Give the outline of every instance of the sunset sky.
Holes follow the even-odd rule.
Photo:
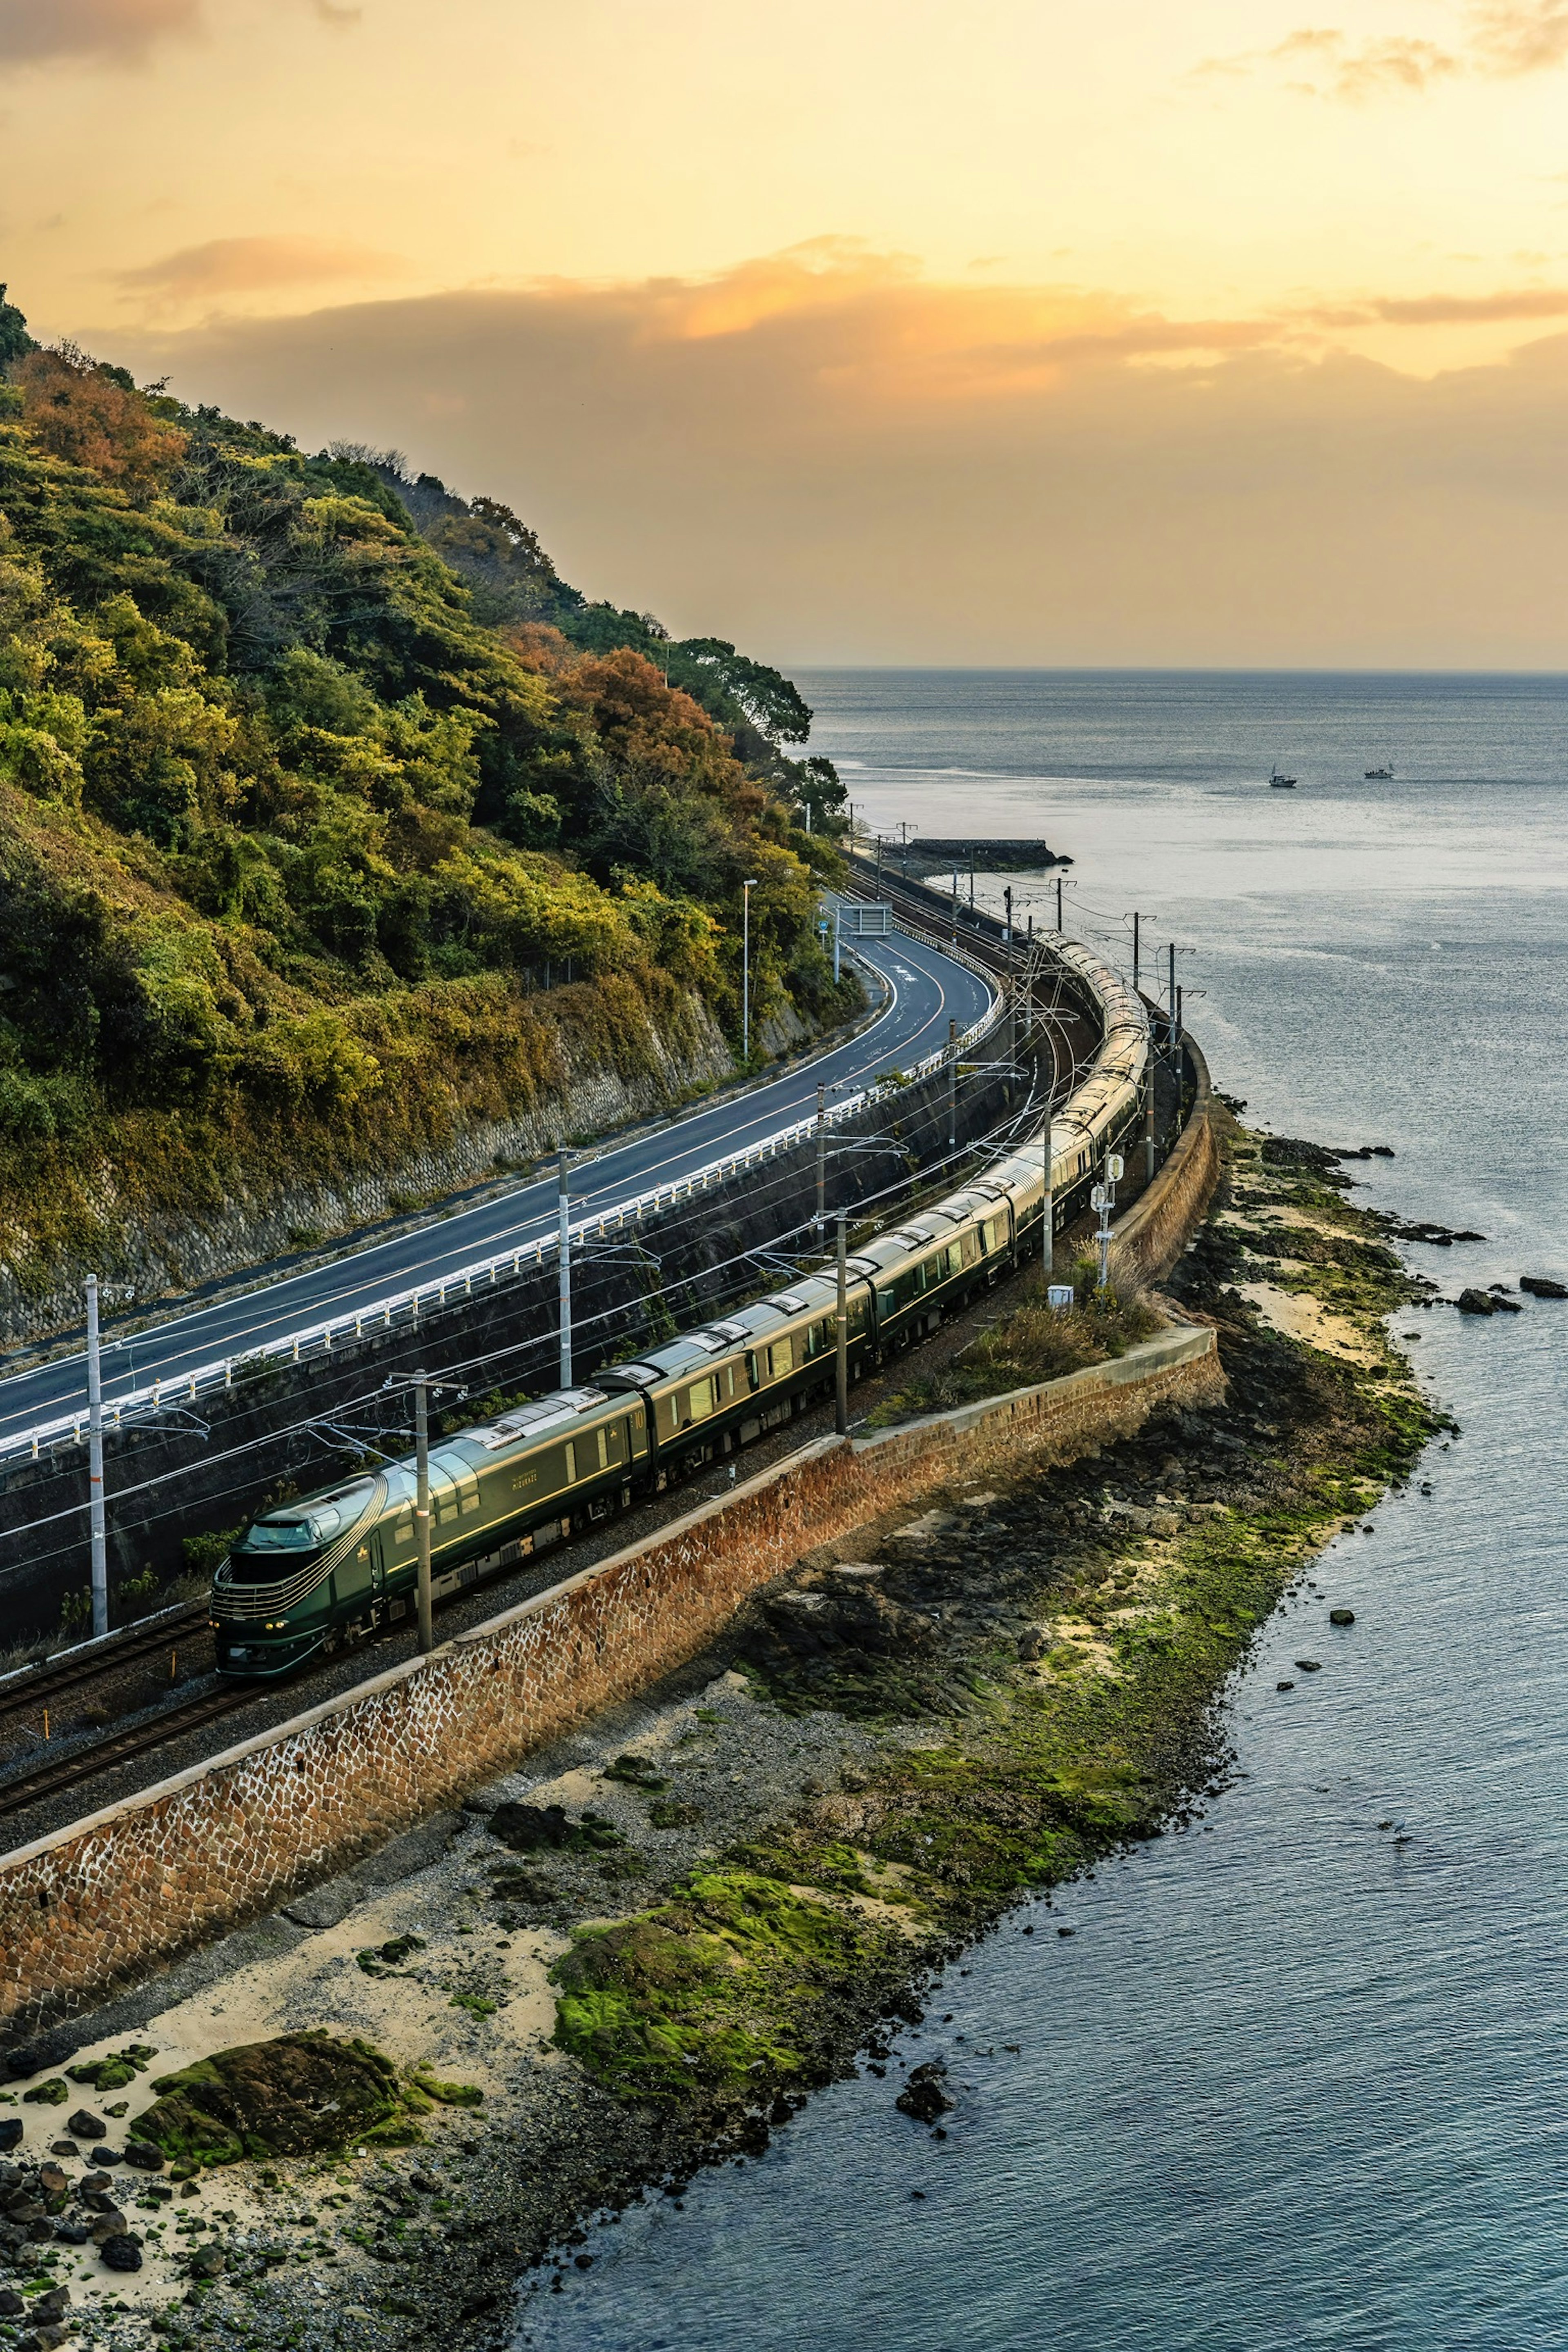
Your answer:
[[[0,0],[0,271],[35,327],[318,444],[332,436],[395,446],[466,493],[487,488],[526,514],[575,583],[780,661],[1564,667],[1568,568],[1568,0],[1186,0],[795,1],[791,3],[496,0]]]

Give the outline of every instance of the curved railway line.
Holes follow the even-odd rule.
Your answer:
[[[103,1779],[121,1766],[174,1745],[207,1726],[281,1692],[250,1681],[208,1682],[213,1672],[209,1607],[205,1601],[159,1612],[154,1620],[0,1679],[0,1819],[28,1813],[72,1790]],[[198,1653],[202,1663],[183,1680],[208,1685],[162,1707],[145,1673],[168,1651],[172,1667],[182,1648]],[[1079,1051],[1071,1017],[1060,1024],[1068,1050],[1065,1058],[1053,1047],[1058,1096],[1077,1087],[1094,1052]],[[117,1730],[110,1721],[98,1738],[83,1739],[82,1709],[90,1713],[95,1685],[129,1719]],[[288,1712],[311,1703],[307,1685],[320,1677],[309,1670],[290,1683]],[[63,1701],[83,1703],[69,1727],[48,1726],[46,1713]],[[364,1652],[407,1638],[405,1628],[386,1625],[361,1646]],[[471,1591],[451,1596],[442,1614],[481,1598]],[[498,1605],[494,1585],[537,1580],[497,1578],[483,1597],[487,1609]],[[37,1748],[58,1739],[64,1751],[46,1761],[37,1760]],[[1005,950],[985,940],[973,942],[1005,964]],[[17,1756],[14,1743],[19,1733],[33,1742],[31,1756]],[[557,1559],[545,1575],[548,1583],[573,1570]],[[684,1489],[708,1474],[704,1467],[678,1482]],[[910,897],[906,905],[930,923],[929,912]],[[5,1772],[9,1762],[26,1763],[29,1769]],[[1065,1087],[1059,1069],[1062,1058],[1068,1061]],[[568,1564],[575,1543],[563,1552]]]

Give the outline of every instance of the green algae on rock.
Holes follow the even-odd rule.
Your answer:
[[[609,1927],[581,1929],[551,1973],[559,1991],[555,2040],[605,2083],[624,2095],[680,2100],[741,2092],[754,2095],[811,2074],[819,2053],[825,1992],[836,1981],[879,1971],[900,1939],[897,1930],[865,1919],[849,1907],[749,1870],[733,1867],[691,1874],[666,1906]]]
[[[355,2146],[407,2146],[422,2137],[416,2118],[437,2103],[472,2104],[465,2086],[435,2083],[426,2074],[405,2074],[372,2043],[357,2037],[345,2042],[314,2030],[219,2052],[177,2073],[154,2079],[158,2098],[130,2127],[128,2137],[154,2145],[171,2160],[175,2177],[247,2158],[327,2154]]]

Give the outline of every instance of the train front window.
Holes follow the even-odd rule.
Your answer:
[[[283,1550],[309,1548],[316,1539],[310,1520],[302,1518],[289,1521],[258,1521],[253,1524],[244,1540],[247,1550]]]

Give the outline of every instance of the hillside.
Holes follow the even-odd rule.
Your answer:
[[[340,1182],[530,1105],[585,1059],[668,1086],[719,1026],[738,1038],[741,880],[752,876],[752,1018],[811,1026],[836,1011],[830,972],[815,936],[815,869],[832,870],[840,793],[827,764],[790,760],[811,719],[790,682],[717,639],[672,644],[651,618],[591,604],[560,580],[531,530],[496,500],[464,501],[389,454],[340,446],[309,457],[284,436],[183,404],[71,349],[38,350],[0,292],[0,1253],[26,1289],[138,1213],[199,1213],[316,1178]]]

